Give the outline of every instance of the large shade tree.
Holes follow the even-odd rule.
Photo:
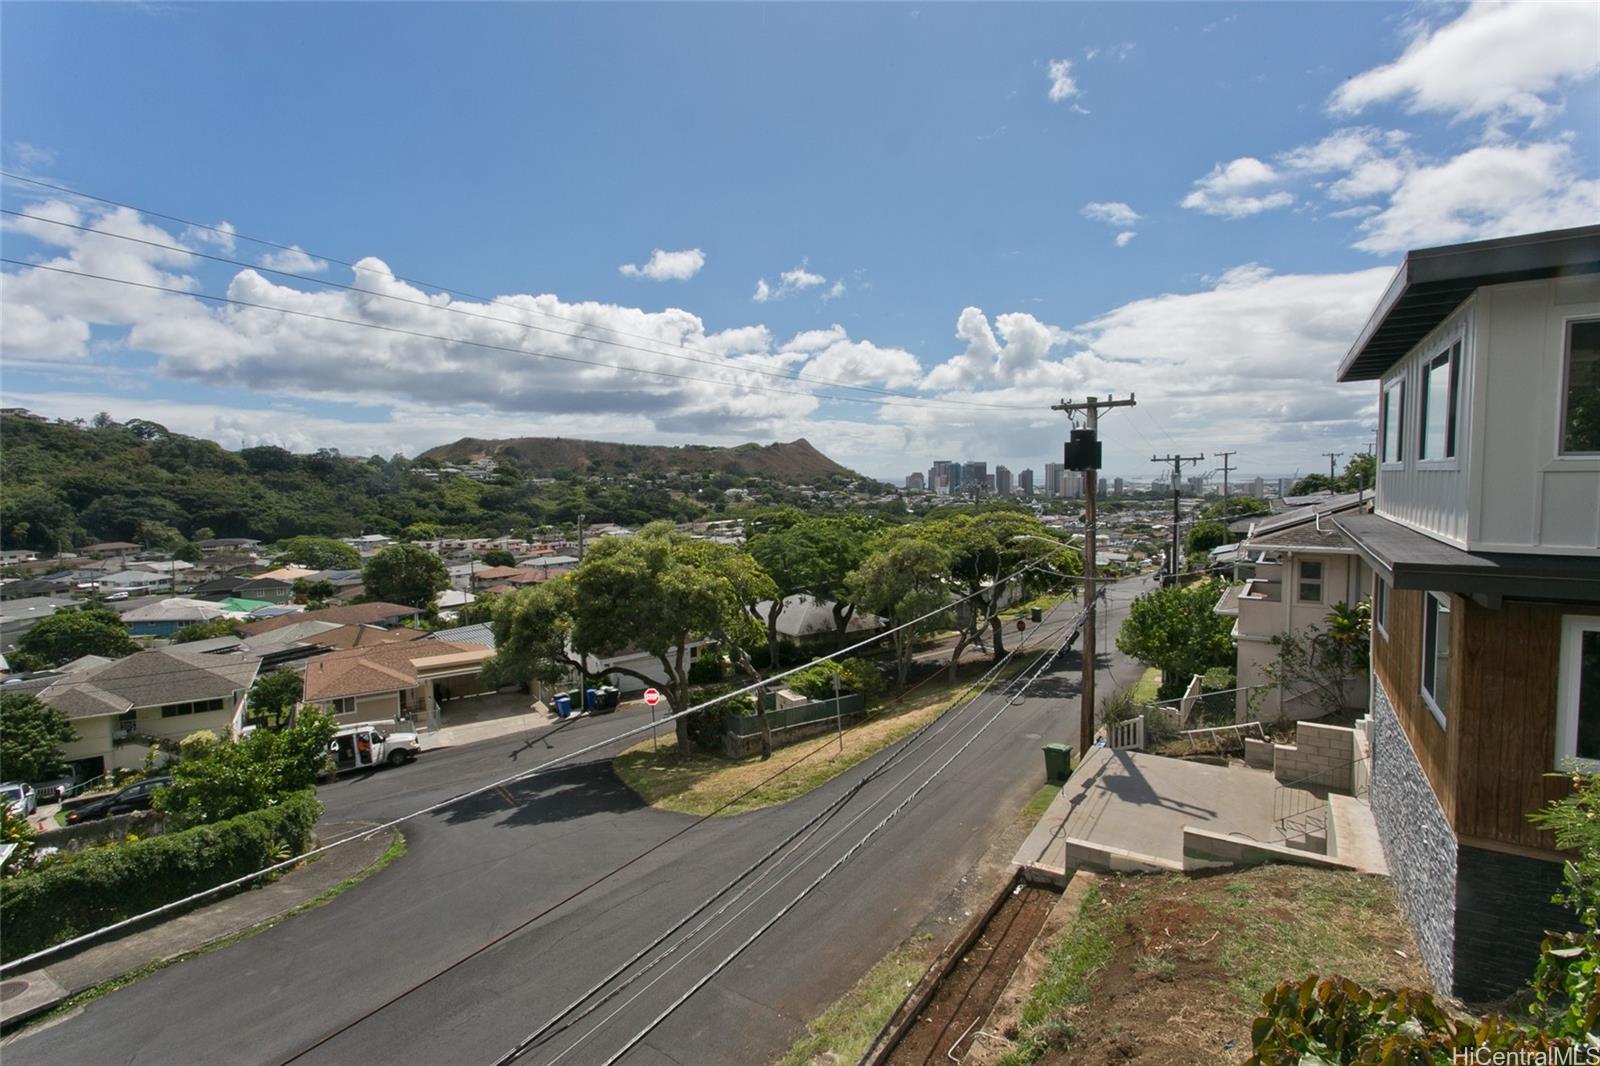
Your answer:
[[[793,519],[783,524],[766,524],[747,541],[747,550],[773,580],[778,593],[761,608],[751,607],[766,628],[769,667],[777,668],[779,639],[778,624],[787,597],[804,594],[829,603],[837,639],[841,647],[856,606],[849,595],[845,579],[865,559],[874,522],[851,516],[808,516],[792,511]]]
[[[1210,579],[1190,585],[1161,588],[1142,595],[1133,602],[1115,641],[1120,651],[1164,672],[1160,695],[1164,700],[1180,696],[1193,674],[1203,674],[1210,668],[1234,666],[1235,651],[1231,634],[1232,618],[1218,615],[1213,610],[1227,583],[1219,579]]]
[[[296,564],[315,570],[355,570],[361,568],[361,558],[356,548],[335,538],[303,535],[288,538],[275,544],[271,550],[274,561],[280,564]]]
[[[593,671],[596,660],[632,650],[649,654],[661,668],[659,677],[621,666],[608,669],[652,686],[660,683],[673,713],[689,708],[689,646],[708,639],[735,652],[747,672],[756,673],[740,646],[759,632],[746,606],[777,593],[772,581],[746,553],[727,545],[689,539],[666,523],[654,523],[631,537],[600,539],[572,573],[503,597],[494,611],[498,669],[505,674],[555,682],[568,670],[583,674]],[[680,752],[693,750],[687,717],[675,722]]]
[[[898,687],[905,689],[914,642],[946,623],[948,616],[938,610],[950,602],[948,574],[952,556],[944,546],[928,538],[899,537],[888,540],[847,577],[846,584],[852,601],[890,621]]]
[[[950,589],[963,601],[955,613],[958,636],[950,658],[952,671],[967,648],[988,632],[995,662],[1005,655],[1002,609],[1019,598],[1060,584],[1060,575],[1073,575],[1082,571],[1080,554],[1034,516],[1017,509],[994,509],[977,512],[962,512],[934,518],[916,526],[904,527],[899,535],[935,541],[949,553]]]
[[[0,779],[28,782],[41,779],[61,767],[63,746],[78,739],[77,732],[62,712],[42,702],[31,694],[7,693],[0,696]]]
[[[53,666],[87,655],[119,658],[139,651],[139,645],[133,640],[121,618],[111,609],[104,607],[64,608],[34,624],[16,641],[17,657],[14,666],[32,669]]]
[[[363,582],[367,595],[374,600],[401,604],[427,610],[432,608],[437,594],[449,587],[448,571],[442,560],[432,552],[414,544],[398,544],[383,550],[368,560],[363,571]]]

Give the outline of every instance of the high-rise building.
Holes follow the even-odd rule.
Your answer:
[[[1003,465],[997,465],[993,476],[996,496],[1007,497],[1012,495],[1013,491],[1012,474],[1009,468]]]
[[[1085,496],[1086,473],[1068,470],[1063,473],[1063,494],[1069,498],[1080,499]]]
[[[988,472],[988,464],[984,461],[966,461],[961,468],[961,487],[963,492],[970,495],[981,495],[987,490]]]
[[[925,490],[925,479],[923,474],[919,472],[913,472],[907,476],[905,484],[907,491],[917,492],[921,492]]]
[[[1031,499],[1034,495],[1034,473],[1030,467],[1019,472],[1016,477],[1017,490],[1020,495]]]
[[[1044,495],[1049,498],[1057,498],[1064,495],[1063,476],[1065,468],[1063,463],[1046,463],[1044,469]]]
[[[951,491],[952,461],[946,460],[935,460],[930,468],[927,478],[927,490],[939,495],[948,495]]]
[[[1296,479],[1291,477],[1277,479],[1277,492],[1280,497],[1288,496],[1292,494],[1293,485],[1296,483]]]
[[[1192,476],[1187,479],[1188,489],[1191,495],[1200,496],[1204,494],[1205,490],[1205,479],[1201,476]]]
[[[961,464],[951,462],[949,468],[949,476],[948,480],[949,494],[954,495],[963,491],[963,468]]]
[[[1107,492],[1107,479],[1101,476],[1097,481],[1096,491],[1098,497],[1104,497]]]
[[[1124,493],[1124,478],[1118,477],[1113,480],[1113,495],[1121,497]]]
[[[1245,490],[1247,495],[1257,498],[1262,498],[1265,494],[1265,480],[1261,477],[1256,477],[1252,481],[1248,482]]]

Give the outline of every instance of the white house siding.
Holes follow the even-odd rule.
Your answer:
[[[112,748],[113,725],[116,720],[115,715],[73,719],[71,723],[79,735],[77,740],[63,746],[63,758],[69,761],[97,757],[107,757],[109,766],[109,754]]]
[[[1478,355],[1473,300],[1468,301],[1384,374],[1380,383],[1379,455],[1383,455],[1381,398],[1395,380],[1405,380],[1402,455],[1400,462],[1379,462],[1376,513],[1464,548],[1468,546],[1468,510],[1471,497],[1469,452],[1474,436]],[[1460,339],[1463,344],[1458,369],[1456,455],[1453,459],[1420,461],[1417,456],[1419,449],[1424,364]]]
[[[1585,276],[1484,287],[1383,376],[1379,392],[1401,377],[1406,381],[1404,452],[1401,462],[1380,464],[1376,512],[1469,551],[1583,554],[1600,549],[1600,457],[1559,456],[1566,327],[1570,320],[1600,317],[1600,276]],[[1423,364],[1459,338],[1464,342],[1459,373],[1455,460],[1418,461]]]
[[[1474,441],[1475,455],[1482,455],[1474,471],[1476,500],[1472,550],[1580,554],[1600,549],[1600,457],[1559,457],[1566,325],[1572,319],[1600,317],[1600,276],[1587,276],[1489,287],[1478,292],[1479,331],[1486,349],[1484,390],[1492,400],[1482,401],[1481,432]]]

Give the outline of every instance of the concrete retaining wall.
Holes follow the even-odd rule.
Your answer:
[[[1313,866],[1326,869],[1353,869],[1350,865],[1335,858],[1309,851],[1259,842],[1245,838],[1186,826],[1183,830],[1184,869],[1192,870],[1234,866],[1250,866],[1273,862],[1279,862]]]
[[[164,832],[165,814],[154,811],[139,811],[45,831],[36,835],[36,847],[52,847],[71,853],[100,844],[123,841],[130,833],[142,838],[158,835]]]

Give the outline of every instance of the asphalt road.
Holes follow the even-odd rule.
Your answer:
[[[553,1031],[520,1062],[605,1063],[762,927],[771,927],[631,1048],[624,1062],[743,1066],[770,1061],[817,1014],[906,936],[983,852],[992,832],[1010,820],[1042,780],[1041,742],[1076,739],[1078,657],[1068,652],[1018,699],[996,690],[943,720],[908,749],[905,741],[814,792],[783,806],[701,824],[585,891],[586,886],[692,823],[691,817],[646,808],[611,774],[603,752],[407,823],[408,855],[334,901],[254,937],[151,975],[49,1026],[23,1031],[3,1048],[6,1064],[366,1063],[487,1066],[839,798],[866,774],[893,762],[802,842],[760,869],[757,882],[697,936],[588,1017]],[[649,721],[641,711],[575,722],[544,738],[502,740],[430,753],[414,765],[341,780],[321,790],[331,819],[392,818]],[[778,913],[962,746],[968,745],[899,816],[780,919]],[[1098,682],[1103,693],[1140,675],[1103,638]],[[1109,637],[1142,581],[1113,585],[1103,633]],[[464,962],[462,958],[581,889],[577,898]],[[1078,612],[1071,600],[1051,615],[1056,622]]]

